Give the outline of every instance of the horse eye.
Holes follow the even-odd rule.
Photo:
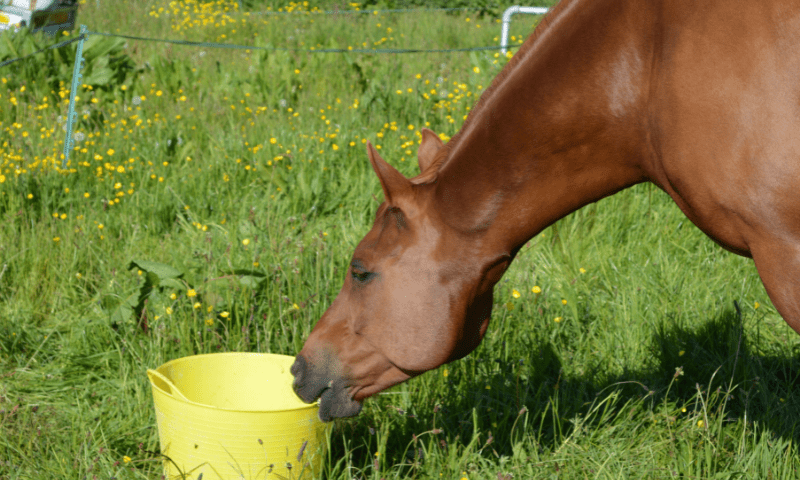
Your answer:
[[[352,277],[358,281],[358,282],[363,283],[369,280],[373,276],[373,272],[365,271],[353,268],[351,272]]]

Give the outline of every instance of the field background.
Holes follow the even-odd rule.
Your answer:
[[[507,59],[495,52],[403,54],[319,53],[296,51],[230,50],[92,36],[86,46],[87,68],[77,104],[79,119],[69,166],[60,170],[74,44],[0,69],[0,479],[160,479],[161,469],[151,392],[144,372],[174,358],[205,352],[254,351],[294,355],[340,287],[352,249],[368,229],[382,193],[365,155],[365,140],[378,144],[384,157],[408,176],[415,174],[419,128],[427,126],[449,138]],[[366,402],[362,416],[335,422],[324,476],[329,479],[692,478],[798,478],[799,397],[797,393],[799,339],[772,308],[751,261],[724,252],[687,221],[667,196],[651,185],[641,185],[578,211],[529,241],[496,289],[494,316],[483,344],[466,358],[420,376]],[[315,48],[452,48],[499,44],[498,8],[473,1],[483,12],[268,16],[241,12],[236,1],[120,2],[83,0],[79,20],[95,32],[272,47]],[[0,60],[28,53],[56,40],[0,35]],[[244,2],[244,12],[280,9],[307,13],[309,5]],[[165,282],[143,303],[140,288],[174,275],[147,262],[169,265],[181,274],[179,281]],[[512,39],[519,44],[540,18],[518,15],[513,22]],[[323,9],[364,7],[341,2],[319,5]],[[372,8],[405,6],[399,2],[372,3]]]

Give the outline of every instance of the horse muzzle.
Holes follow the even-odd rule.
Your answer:
[[[350,417],[359,414],[362,408],[362,403],[352,399],[350,394],[351,390],[348,385],[345,378],[340,375],[333,375],[334,368],[327,362],[323,365],[315,365],[310,363],[301,355],[297,355],[290,371],[294,375],[293,388],[298,397],[306,403],[311,403],[320,398],[320,407],[318,415],[323,422],[329,422],[335,418]]]

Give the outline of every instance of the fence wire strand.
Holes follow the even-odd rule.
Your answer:
[[[227,44],[211,42],[199,42],[183,40],[160,39],[89,31],[87,35],[96,35],[112,37],[116,37],[135,40],[168,43],[187,46],[198,46],[210,48],[220,48],[246,50],[258,50],[315,53],[348,53],[381,54],[424,53],[437,53],[500,50],[502,46],[469,47],[455,48],[433,49],[378,49],[334,48],[309,48],[275,47],[250,46],[234,44]],[[509,48],[518,47],[519,45],[510,45]]]
[[[454,8],[416,8],[394,9],[386,9],[370,10],[372,9],[356,10],[349,9],[343,10],[317,11],[278,12],[271,11],[251,12],[238,12],[239,14],[260,15],[313,15],[323,14],[330,15],[372,14],[397,13],[404,13],[424,11],[443,11],[447,12],[456,11],[473,11],[477,12],[481,9],[476,8],[462,7]]]
[[[81,36],[68,40],[63,41],[45,48],[21,57],[15,58],[0,62],[0,68],[9,65],[18,61],[26,59],[38,54],[44,52],[48,50],[62,47],[81,40]]]

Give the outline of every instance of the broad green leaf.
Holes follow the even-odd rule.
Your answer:
[[[181,291],[186,290],[186,284],[179,280],[172,278],[166,278],[161,280],[159,286],[163,288],[170,288]]]
[[[255,228],[251,222],[247,220],[241,220],[238,225],[239,234],[244,237],[250,237],[256,234]]]
[[[136,290],[132,290],[122,297],[120,297],[118,304],[111,310],[110,315],[111,322],[120,324],[124,323],[130,319],[134,313],[134,309],[139,302],[139,292]]]
[[[132,260],[129,266],[129,270],[137,267],[146,272],[152,272],[161,280],[169,278],[180,278],[183,274],[182,272],[168,265],[156,262],[141,260]]]
[[[259,285],[266,277],[260,277],[249,275],[244,275],[239,277],[239,281],[241,285],[245,286],[252,289],[256,289]]]
[[[117,50],[121,50],[125,40],[121,38],[111,37],[105,37],[93,35],[86,38],[84,49],[84,56],[87,60],[87,61],[96,59],[106,57],[114,51]]]

